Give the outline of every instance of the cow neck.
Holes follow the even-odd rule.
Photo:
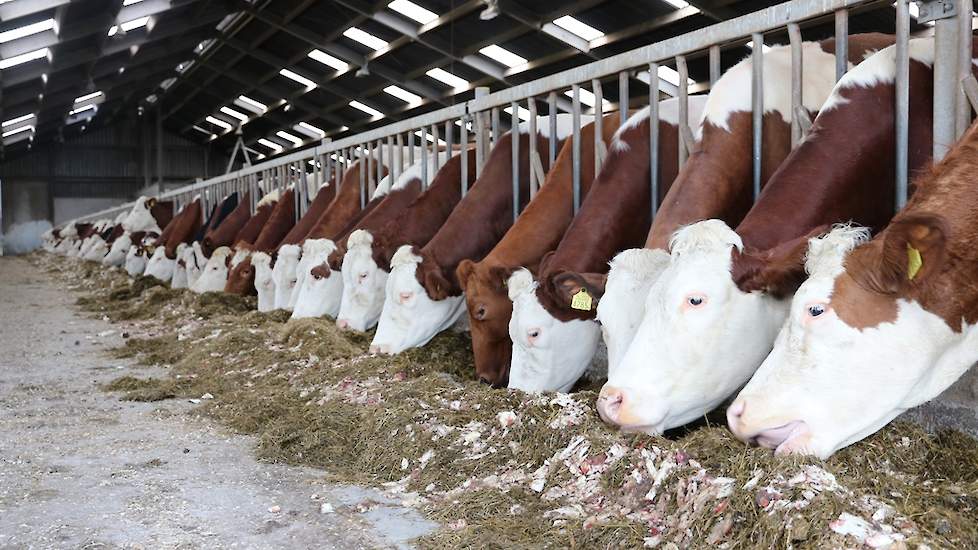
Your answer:
[[[669,240],[674,232],[684,225],[707,219],[721,219],[731,226],[736,226],[752,206],[753,167],[752,160],[752,124],[750,111],[738,111],[730,114],[727,120],[729,131],[704,120],[702,128],[702,139],[683,167],[666,197],[646,240],[645,248],[667,250]],[[762,125],[762,182],[766,182],[790,151],[790,127],[776,111],[764,115]]]
[[[241,243],[247,243],[249,246],[253,244],[270,216],[277,202],[272,202],[259,205],[254,213],[242,227],[233,238],[233,243],[236,248]]]
[[[962,332],[964,322],[970,325],[978,324],[978,285],[974,284],[978,276],[978,247],[973,246],[978,239],[978,203],[975,199],[974,175],[978,168],[978,125],[972,125],[957,147],[953,149],[941,164],[917,180],[917,189],[905,208],[893,218],[894,224],[902,220],[922,215],[939,216],[945,223],[945,246],[943,260],[938,270],[916,283],[904,285],[901,291],[884,299],[894,302],[899,299],[918,303],[924,309],[942,318],[953,331]],[[885,230],[868,245],[858,248],[846,259],[844,276],[859,275],[859,269],[880,269],[877,262],[864,260],[865,255],[877,254],[889,231]],[[837,304],[832,300],[840,318],[845,321],[849,314],[844,304]],[[836,280],[837,290],[843,276]]]
[[[288,188],[281,196],[270,216],[254,243],[254,250],[269,253],[277,249],[282,240],[289,232],[295,224],[295,188]]]
[[[495,246],[485,260],[497,265],[514,267],[523,266],[535,271],[538,263],[544,254],[556,248],[573,218],[573,140],[568,138],[562,147],[553,167],[548,173],[544,184],[500,242]],[[586,197],[594,181],[589,175],[594,173],[595,159],[594,151],[595,125],[591,123],[581,129],[581,148],[580,165],[582,198]],[[603,141],[609,144],[616,130],[619,114],[604,117]]]
[[[360,170],[364,161],[358,161],[345,173],[340,187],[337,191],[334,199],[322,214],[313,228],[305,238],[309,239],[328,239],[335,240],[355,217],[360,213]]]
[[[623,249],[641,246],[647,234],[650,223],[650,189],[649,126],[650,122],[647,118],[641,123],[627,129],[619,135],[621,146],[612,147],[600,174],[594,182],[577,215],[571,223],[553,255],[543,262],[536,294],[542,305],[553,316],[562,321],[593,318],[595,313],[566,309],[552,283],[553,277],[565,271],[604,273],[608,271],[608,262],[614,254]],[[660,198],[666,194],[675,178],[678,170],[678,126],[659,120],[659,188]]]
[[[327,262],[331,268],[337,271],[341,269],[343,258],[347,250],[346,243],[349,236],[353,231],[360,229],[371,231],[382,225],[394,215],[399,212],[420,193],[420,179],[414,179],[403,188],[392,191],[387,195],[373,199],[361,213],[349,223],[335,243],[337,248],[328,257]]]
[[[390,271],[389,260],[399,246],[407,244],[419,246],[425,246],[439,229],[461,199],[461,165],[462,153],[451,158],[435,175],[426,191],[421,194],[404,210],[397,216],[386,223],[373,234],[372,255],[376,264],[385,271]],[[463,154],[467,154],[467,180],[474,185],[475,175],[475,155],[474,148]]]
[[[462,292],[455,273],[455,268],[463,259],[481,260],[499,241],[513,223],[512,208],[512,132],[503,136],[494,147],[476,184],[452,212],[436,235],[419,252],[424,267],[415,271],[419,281],[431,295],[431,290],[426,287],[424,272],[429,269],[440,270],[449,284],[448,295],[457,297]],[[521,206],[529,203],[529,134],[521,133],[519,137],[519,198]],[[538,134],[532,138],[537,140],[537,151],[546,151],[550,140]],[[549,169],[548,155],[540,155],[545,170]]]
[[[176,259],[176,248],[181,243],[190,243],[199,230],[202,223],[202,207],[200,199],[196,199],[184,208],[183,212],[171,223],[174,227],[167,239],[165,245],[165,253],[167,258],[172,259]]]
[[[335,198],[335,185],[329,185],[321,188],[307,210],[287,235],[282,240],[280,246],[288,244],[299,244],[306,239],[308,234],[312,231],[317,221],[333,199]]]
[[[156,222],[158,227],[165,228],[172,220],[174,213],[174,203],[171,201],[156,201],[150,209],[150,213]]]
[[[833,109],[821,112],[806,140],[792,153],[775,174],[755,207],[751,210],[737,229],[747,249],[768,250],[827,224],[851,221],[878,231],[888,223],[894,211],[895,151],[895,133],[893,111],[895,88],[892,82],[865,87],[857,86],[842,90],[843,102]],[[909,169],[914,172],[929,163],[932,146],[932,71],[928,66],[912,60],[910,70],[910,142]]]

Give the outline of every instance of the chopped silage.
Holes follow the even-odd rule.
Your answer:
[[[78,305],[92,313],[125,323],[132,335],[121,353],[170,368],[169,378],[119,379],[107,387],[131,399],[197,398],[210,393],[203,410],[237,430],[258,437],[257,453],[264,459],[319,467],[336,481],[377,485],[443,523],[446,528],[418,542],[427,547],[547,547],[772,548],[978,548],[978,446],[973,439],[953,431],[930,435],[914,425],[900,422],[826,460],[773,456],[769,450],[745,447],[722,426],[704,424],[668,438],[621,434],[602,424],[593,409],[594,391],[538,395],[488,388],[474,380],[469,342],[464,335],[442,334],[428,345],[392,358],[367,354],[370,336],[339,332],[331,321],[318,319],[289,322],[287,314],[244,313],[251,302],[221,295],[203,296],[139,282],[139,291],[124,274],[39,254],[36,260],[89,294]]]

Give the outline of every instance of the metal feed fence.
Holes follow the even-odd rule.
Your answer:
[[[787,33],[791,50],[792,144],[802,139],[810,123],[802,102],[802,28],[834,21],[836,44],[836,81],[846,73],[849,12],[889,5],[878,0],[795,0],[490,94],[486,88],[477,89],[473,100],[334,141],[324,139],[319,145],[161,194],[159,199],[174,200],[178,209],[201,194],[205,213],[231,192],[252,192],[252,210],[257,202],[259,185],[264,192],[295,185],[296,216],[304,215],[316,191],[327,181],[339,186],[345,169],[362,160],[368,169],[360,171],[360,202],[363,207],[388,166],[394,179],[418,159],[422,161],[422,181],[427,181],[430,154],[436,171],[453,149],[475,147],[476,176],[480,175],[490,150],[504,133],[502,110],[508,110],[512,128],[519,124],[523,107],[531,136],[540,124],[549,124],[550,136],[556,133],[558,111],[572,113],[574,212],[581,203],[581,163],[582,91],[590,87],[595,116],[619,110],[622,123],[628,117],[631,79],[636,78],[648,84],[650,113],[650,187],[653,213],[657,212],[659,191],[658,156],[659,90],[666,89],[679,100],[679,164],[683,165],[694,143],[688,115],[688,60],[707,57],[711,87],[721,75],[721,50],[752,44],[752,152],[754,197],[759,196],[761,184],[764,34]],[[934,159],[940,159],[970,124],[972,107],[978,102],[978,82],[971,76],[972,0],[920,1],[918,22],[935,21],[934,106]],[[896,16],[896,208],[906,204],[908,184],[909,58],[910,20],[908,0],[895,1]],[[556,141],[551,139],[548,151],[538,151],[535,139],[529,143],[531,197],[545,178],[540,155],[546,154],[552,164],[557,155]],[[513,217],[519,216],[519,139],[512,140]],[[602,116],[595,117],[595,175],[601,168],[605,147],[601,139]],[[659,76],[659,68],[671,62],[676,68],[679,84],[673,85]],[[87,215],[82,220],[116,217],[133,203]],[[603,85],[618,85],[618,106],[604,102]],[[463,194],[468,190],[468,155],[463,155],[460,183]],[[537,116],[543,106],[548,116]]]

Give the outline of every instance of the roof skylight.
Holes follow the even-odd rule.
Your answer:
[[[54,29],[56,24],[54,19],[48,19],[39,22],[23,26],[0,33],[0,44],[6,43],[24,37]]]
[[[262,114],[268,110],[266,105],[251,98],[243,95],[240,95],[234,102],[236,105],[258,114]]]
[[[304,122],[300,122],[293,127],[296,131],[305,134],[311,136],[309,137],[321,138],[325,137],[326,133],[321,129],[308,123]]]
[[[349,64],[337,58],[318,49],[313,49],[308,55],[308,57],[332,68],[338,71],[346,70],[349,66]]]
[[[280,152],[284,149],[282,146],[265,138],[259,138],[258,143],[276,152]]]
[[[479,50],[481,54],[499,63],[511,68],[527,64],[527,60],[524,58],[497,45],[493,44],[485,47]]]
[[[438,18],[436,14],[408,0],[394,0],[388,4],[388,8],[401,14],[423,25],[431,22]]]
[[[379,50],[387,47],[389,43],[371,34],[356,27],[351,27],[343,32],[343,36],[360,43],[374,50]]]
[[[4,59],[0,59],[0,70],[9,68],[35,60],[47,57],[50,53],[48,48],[41,48],[43,49],[36,50],[12,57]]]
[[[349,102],[349,106],[371,115],[372,117],[380,118],[384,116],[384,114],[376,109],[375,109],[356,100]]]
[[[147,25],[150,18],[149,16],[145,16],[130,21],[124,22],[118,25],[113,25],[109,30],[107,34],[111,37],[117,34],[120,28],[125,32],[128,32]]]
[[[422,99],[421,96],[408,91],[395,85],[385,87],[383,91],[410,104],[420,103]]]
[[[440,68],[435,68],[426,72],[426,75],[445,84],[451,86],[455,89],[467,88],[470,84],[468,81]]]
[[[590,107],[594,108],[596,104],[596,96],[589,90],[580,87],[579,94],[581,103]],[[564,95],[573,99],[573,94],[572,90],[567,90]],[[610,104],[607,100],[603,100],[603,109],[609,108]]]
[[[248,116],[236,110],[226,106],[222,106],[219,111],[238,120],[242,122],[248,122]]]
[[[605,35],[605,33],[594,28],[571,16],[567,15],[559,18],[553,21],[554,24],[590,42]]]
[[[2,127],[5,128],[23,123],[31,120],[35,118],[35,114],[31,113],[26,115],[7,120],[2,122]]]
[[[283,139],[292,143],[297,147],[303,144],[303,140],[302,139],[285,131],[278,131],[275,135]]]
[[[226,130],[230,130],[233,128],[232,125],[225,121],[217,118],[213,116],[207,116],[204,120],[214,125],[222,128]]]
[[[311,80],[296,73],[288,69],[283,69],[279,73],[280,75],[292,80],[308,88],[315,88],[316,84]]]

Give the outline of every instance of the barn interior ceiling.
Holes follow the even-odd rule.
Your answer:
[[[21,154],[46,142],[62,141],[94,127],[110,125],[121,117],[160,117],[165,129],[221,151],[232,151],[239,126],[243,141],[253,154],[268,157],[314,143],[324,137],[337,138],[470,99],[476,87],[505,88],[776,4],[777,0],[310,0],[0,0],[0,151],[5,156]],[[895,18],[891,2],[884,1],[851,16],[849,32],[892,31]],[[708,66],[693,59],[689,65],[693,91],[708,87]],[[832,35],[831,20],[806,30],[806,39]],[[660,70],[666,94],[679,76],[665,64]],[[724,50],[725,67],[748,53],[743,46]],[[769,43],[786,42],[786,37],[768,36]]]

